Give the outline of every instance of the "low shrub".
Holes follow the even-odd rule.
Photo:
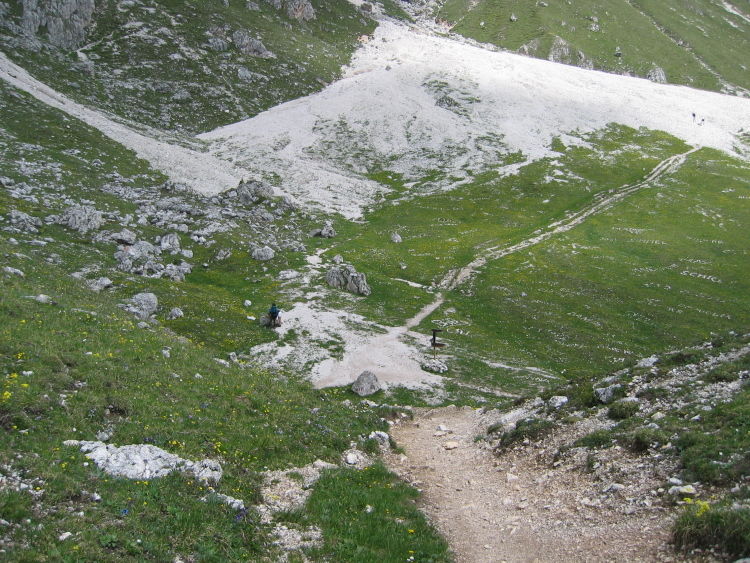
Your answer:
[[[666,440],[666,436],[664,433],[654,429],[648,428],[641,428],[634,433],[628,440],[630,448],[634,451],[639,453],[647,451],[650,447],[657,447]]]
[[[526,440],[540,440],[551,432],[554,428],[555,424],[547,420],[533,419],[528,419],[518,422],[515,429],[502,435],[499,447],[505,449]]]
[[[729,556],[731,560],[750,556],[750,510],[746,509],[738,510],[732,510],[728,508],[721,508],[715,509],[706,503],[700,501],[686,507],[675,523],[673,538],[676,548],[685,551],[690,551],[697,548],[704,549],[718,548],[722,552]]]
[[[617,420],[622,420],[630,418],[640,410],[640,404],[635,401],[617,401],[609,407],[607,415],[610,419]]]
[[[611,430],[601,429],[593,432],[577,440],[574,444],[577,447],[585,447],[595,449],[599,449],[609,447],[611,447],[614,438]]]

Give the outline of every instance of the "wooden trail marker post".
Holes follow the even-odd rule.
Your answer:
[[[437,342],[437,334],[444,331],[441,329],[436,329],[432,328],[433,335],[430,342],[433,349],[433,359],[436,359],[436,353],[438,348],[445,346],[445,343]]]

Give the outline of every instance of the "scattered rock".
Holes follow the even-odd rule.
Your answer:
[[[172,320],[179,319],[177,318],[182,318],[184,315],[183,311],[179,308],[175,307],[170,310],[170,311],[167,316],[167,319]]]
[[[448,441],[443,444],[443,448],[446,450],[452,450],[456,449],[460,447],[460,443],[456,441]]]
[[[372,395],[381,389],[381,385],[374,373],[368,371],[364,371],[351,386],[352,391],[362,397]]]
[[[24,272],[18,269],[6,266],[7,267],[3,267],[3,272],[8,275],[21,277],[22,278],[26,277],[25,276]]]
[[[402,242],[402,238],[399,234],[394,232],[394,233],[391,234],[391,241],[394,243],[400,243]]]

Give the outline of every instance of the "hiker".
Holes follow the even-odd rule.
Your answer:
[[[268,313],[272,326],[281,326],[281,321],[280,312],[275,303],[273,303]]]

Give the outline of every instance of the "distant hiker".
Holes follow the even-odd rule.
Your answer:
[[[693,121],[694,123],[696,119],[696,115],[694,111],[692,114]]]
[[[705,118],[702,118],[700,122],[700,125],[703,125],[705,121]]]
[[[268,313],[272,326],[280,326],[281,322],[280,312],[275,303],[273,303]]]

